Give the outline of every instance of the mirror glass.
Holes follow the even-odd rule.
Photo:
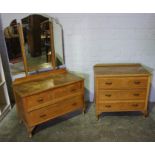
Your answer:
[[[55,64],[57,68],[58,68],[64,65],[65,61],[64,63],[64,55],[63,40],[63,30],[61,25],[54,19],[53,20],[53,30],[54,42],[55,58]]]
[[[25,76],[25,72],[23,60],[22,55],[20,43],[19,35],[18,31],[17,22],[18,21],[14,20],[10,23],[10,25],[4,29],[4,34],[7,48],[7,52],[9,60],[9,63],[11,71],[12,78],[16,78],[16,76]]]
[[[27,62],[27,66],[29,74],[42,71],[50,70],[53,68],[52,65],[52,57],[51,42],[51,38],[50,23],[49,18],[41,15],[35,14],[24,18],[20,21],[22,21],[22,26],[24,38],[25,48],[26,58]]]

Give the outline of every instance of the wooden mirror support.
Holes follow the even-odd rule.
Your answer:
[[[50,34],[51,42],[51,50],[53,50],[52,55],[52,64],[54,69],[49,71],[38,73],[40,74],[28,74],[27,61],[25,53],[24,42],[23,32],[21,24],[18,24],[18,29],[19,31],[21,48],[24,62],[24,65],[26,73],[26,77],[16,79],[13,83],[14,95],[15,95],[17,111],[20,119],[25,125],[27,129],[30,138],[32,136],[32,132],[35,127],[36,126],[47,121],[74,111],[79,110],[85,111],[84,94],[84,79],[75,75],[71,73],[65,68],[60,69],[56,69],[55,64],[55,51],[53,42],[54,38],[53,33]],[[51,33],[53,30],[53,26],[50,22],[49,26]]]

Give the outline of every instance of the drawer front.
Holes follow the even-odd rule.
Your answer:
[[[62,115],[75,110],[78,109],[82,108],[83,106],[83,99],[82,94],[81,96],[77,96],[69,99],[64,100],[60,102],[58,102],[55,104],[42,108],[29,113],[27,115],[28,124],[31,126],[36,125],[51,119]]]
[[[99,110],[102,112],[112,112],[117,111],[115,112],[120,111],[134,111],[143,110],[145,105],[145,103],[143,102],[121,102],[119,103],[101,103],[97,106],[99,106]]]
[[[82,83],[80,82],[79,82],[66,86],[59,88],[56,89],[52,92],[55,99],[62,97],[64,97],[70,95],[71,95],[80,91],[81,91],[82,87]]]
[[[53,98],[49,91],[48,91],[41,93],[27,97],[26,96],[25,109],[28,110],[32,108],[41,105],[39,104],[43,104],[47,102],[48,102]]]
[[[49,90],[43,93],[38,94],[30,96],[26,98],[25,107],[26,111],[31,111],[33,109],[37,109],[37,107],[44,106],[46,106],[47,102],[51,102],[51,103],[49,104],[54,104],[54,100],[62,98],[66,96],[71,95],[73,94],[81,91],[82,86],[81,82],[79,82],[74,84],[73,84],[59,88],[57,88],[53,90]],[[50,101],[53,101],[53,103],[52,102]]]
[[[140,89],[138,90],[124,90],[118,91],[120,90],[116,91],[118,90],[100,90],[98,93],[98,99],[99,101],[110,100],[126,100],[126,99],[130,100],[134,100],[145,99],[146,97],[146,90],[144,89]]]
[[[118,77],[113,77],[111,78],[97,78],[97,83],[98,89],[122,89],[137,88],[147,88],[148,77],[120,77],[122,78]]]

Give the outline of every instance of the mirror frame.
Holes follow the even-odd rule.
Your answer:
[[[24,35],[23,30],[22,24],[21,20],[19,24],[18,22],[18,30],[20,43],[22,54],[24,66],[26,77],[29,76],[31,76],[31,74],[29,74],[28,64],[27,61],[25,47]],[[51,71],[59,69],[60,68],[57,68],[55,60],[56,60],[55,54],[54,41],[54,36],[53,27],[53,23],[52,18],[49,18],[48,22],[49,22],[50,39],[51,51],[51,55],[52,53],[51,58],[52,56],[51,61],[51,66],[53,67]],[[63,60],[64,58],[64,50],[63,52]],[[41,73],[45,71],[43,71],[38,72]],[[62,35],[62,40],[63,38],[63,33]],[[63,47],[62,47],[63,49],[65,48]],[[66,68],[65,66],[64,68]],[[65,60],[64,61],[65,63]]]

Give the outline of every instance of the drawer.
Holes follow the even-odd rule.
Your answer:
[[[80,82],[79,82],[66,86],[59,88],[56,89],[52,92],[55,99],[62,97],[63,97],[76,93],[80,91],[82,87],[82,83]]]
[[[62,115],[75,110],[78,109],[82,108],[83,106],[83,99],[82,94],[81,96],[77,96],[69,99],[64,100],[60,102],[57,102],[57,103],[40,109],[33,111],[29,113],[27,113],[27,120],[29,125],[32,126],[36,125],[51,119]]]
[[[34,95],[26,97],[25,105],[24,105],[26,110],[28,110],[32,108],[41,105],[39,104],[43,104],[50,101],[53,97],[52,98],[52,94],[50,94],[50,91],[48,91]]]
[[[130,89],[135,88],[133,89],[138,88],[147,88],[148,78],[149,77],[112,77],[110,78],[97,78],[97,85],[98,89],[128,89],[132,88]]]
[[[106,102],[101,104],[101,103],[98,105],[101,112],[107,112],[122,111],[136,111],[143,110],[145,105],[145,102],[135,102],[137,101],[130,102],[124,101],[126,102],[110,103],[111,102],[107,103]]]
[[[119,90],[121,91],[117,90],[101,90],[99,91],[97,97],[98,95],[98,99],[99,101],[110,100],[126,100],[126,99],[130,100],[134,100],[145,99],[146,97],[146,90],[144,89],[140,89],[138,90]]]

